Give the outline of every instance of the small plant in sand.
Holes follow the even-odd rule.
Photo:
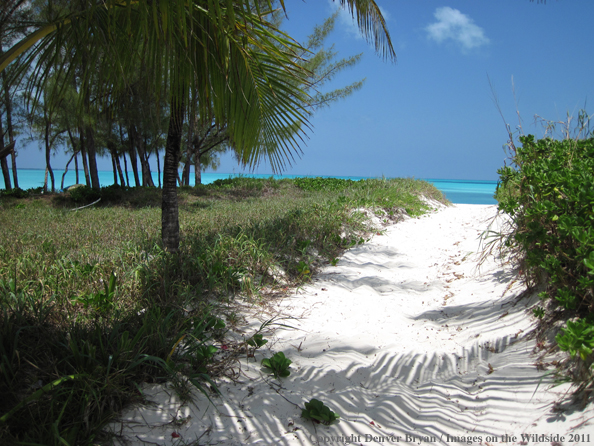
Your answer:
[[[559,333],[555,338],[561,350],[570,352],[571,357],[575,357],[578,353],[582,360],[584,360],[593,352],[594,346],[594,325],[585,319],[581,319],[574,322],[570,321],[567,322],[567,328],[562,328],[563,334]]]
[[[533,313],[536,318],[541,319],[544,317],[545,313],[545,312],[544,308],[539,306],[532,309]]]
[[[269,340],[264,339],[262,334],[258,333],[256,333],[246,341],[247,344],[255,350],[256,350],[265,345],[268,341]]]
[[[104,290],[99,292],[82,295],[72,298],[72,303],[82,303],[87,308],[91,308],[100,315],[103,315],[113,308],[114,304],[114,299],[116,291],[116,276],[113,271],[108,282],[103,281]]]
[[[297,269],[299,273],[299,276],[305,280],[308,280],[311,275],[311,269],[308,263],[304,261],[300,261],[297,265]]]
[[[312,421],[318,423],[329,425],[335,422],[339,422],[339,415],[334,412],[327,406],[322,402],[316,399],[312,399],[309,403],[305,403],[305,409],[302,409],[301,417]]]
[[[278,352],[270,358],[266,358],[262,359],[261,364],[263,367],[265,372],[273,374],[275,378],[284,378],[289,376],[290,374],[289,368],[292,361],[285,357],[284,353]]]

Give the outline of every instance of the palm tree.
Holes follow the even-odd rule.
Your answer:
[[[54,71],[66,84],[79,66],[85,85],[93,85],[95,103],[107,102],[127,87],[134,69],[141,64],[157,97],[168,97],[170,112],[163,173],[162,234],[164,248],[174,253],[179,247],[179,228],[176,183],[183,124],[191,91],[198,96],[198,116],[213,117],[215,122],[226,125],[230,143],[249,163],[256,163],[264,156],[269,157],[273,169],[279,169],[298,147],[308,123],[304,106],[308,95],[298,86],[307,85],[307,72],[295,62],[295,57],[302,49],[298,43],[278,30],[267,20],[272,8],[271,0],[170,0],[166,2],[111,0],[77,1],[49,23],[39,23],[35,30],[0,57],[0,72],[15,59],[20,67],[34,66],[31,85],[40,88]],[[338,0],[356,19],[361,31],[385,58],[395,58],[388,32],[379,8],[373,0]],[[63,53],[69,54],[70,65],[57,63]],[[53,93],[60,95],[60,86],[56,86]],[[279,0],[283,9],[285,0]],[[44,70],[38,67],[53,67]]]

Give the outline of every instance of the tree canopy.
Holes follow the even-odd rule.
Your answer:
[[[79,105],[81,111],[93,106],[111,107],[131,85],[139,68],[159,101],[163,98],[168,102],[170,114],[165,151],[163,187],[162,226],[163,243],[167,250],[176,251],[179,245],[179,229],[176,188],[182,129],[191,94],[197,106],[196,113],[203,119],[227,126],[229,142],[247,164],[253,165],[267,156],[273,169],[279,169],[298,147],[308,126],[306,107],[308,95],[304,87],[308,85],[308,71],[296,61],[296,57],[304,48],[269,21],[274,8],[270,0],[213,0],[201,1],[173,0],[162,2],[111,0],[80,1],[53,7],[53,2],[41,2],[47,9],[42,19],[28,25],[31,31],[0,57],[0,72],[16,60],[15,77],[21,76],[32,66],[28,81],[28,88],[39,97],[51,78],[55,80],[48,97],[59,97],[78,77],[81,90]],[[363,34],[385,59],[395,58],[389,34],[379,8],[373,0],[339,0],[340,4],[355,18]],[[87,137],[92,143],[94,134],[86,128]],[[281,7],[285,8],[284,0],[279,0]]]

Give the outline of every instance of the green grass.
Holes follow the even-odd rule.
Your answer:
[[[160,241],[160,190],[154,189],[104,187],[100,193],[82,190],[70,195],[43,196],[2,194],[0,204],[0,368],[0,444],[89,445],[105,439],[100,428],[125,405],[142,399],[140,383],[172,381],[182,395],[194,386],[208,394],[214,370],[213,355],[225,332],[225,321],[234,322],[237,315],[226,317],[224,303],[238,294],[257,300],[308,280],[318,267],[368,237],[369,229],[357,207],[373,208],[387,216],[403,208],[411,215],[418,215],[427,209],[418,195],[444,200],[440,193],[426,182],[404,179],[354,182],[317,179],[287,180],[236,178],[194,188],[180,188],[181,245],[177,255],[163,253]],[[74,212],[70,210],[95,201],[99,195],[100,203]],[[281,280],[278,270],[285,272]]]

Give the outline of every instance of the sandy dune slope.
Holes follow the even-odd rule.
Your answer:
[[[252,358],[241,360],[239,381],[223,380],[218,383],[223,396],[213,399],[214,406],[199,394],[191,404],[182,404],[169,386],[150,386],[145,389],[146,398],[155,404],[129,409],[111,426],[121,444],[197,444],[206,445],[277,444],[298,445],[321,444],[521,444],[562,445],[594,443],[594,410],[580,411],[556,404],[569,390],[568,384],[552,388],[552,376],[536,368],[538,345],[530,335],[535,325],[530,309],[539,299],[527,295],[513,268],[491,259],[477,269],[479,237],[497,211],[494,206],[456,205],[387,227],[385,233],[345,253],[336,266],[326,266],[312,283],[281,300],[263,314],[260,307],[251,309],[250,324],[242,333],[249,337],[267,318],[288,316],[296,318],[282,321],[296,329],[279,328],[267,336],[271,341]],[[313,397],[322,401],[341,416],[340,422],[331,426],[316,425],[300,417],[302,406]],[[262,373],[259,360],[281,350],[293,361],[290,376],[280,381]]]

